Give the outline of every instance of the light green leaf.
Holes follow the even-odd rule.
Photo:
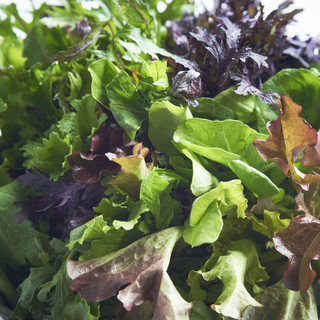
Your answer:
[[[166,70],[167,68],[167,62],[165,61],[149,61],[144,63],[143,63],[141,67],[140,72],[144,77],[148,78],[148,77],[152,78],[153,83],[154,84],[157,92],[166,90],[169,86],[169,84]]]
[[[217,312],[222,314],[223,316],[230,317],[237,319],[241,318],[246,307],[250,305],[255,306],[260,306],[262,305],[250,295],[245,286],[245,282],[247,282],[253,286],[256,282],[263,281],[268,279],[268,275],[260,265],[257,252],[254,244],[250,241],[245,239],[246,240],[233,241],[226,255],[220,256],[217,262],[212,269],[202,274],[203,278],[207,281],[212,281],[219,277],[223,284],[223,289],[222,293],[212,307]]]
[[[106,87],[113,79],[119,72],[118,68],[110,61],[106,59],[101,59],[90,64],[88,68],[92,78],[91,90],[94,98],[96,100],[104,106],[107,107],[109,106],[109,102]]]
[[[318,320],[317,306],[315,299],[315,295],[311,287],[307,292],[297,292],[287,289],[284,285],[282,280],[274,285],[269,287],[254,298],[261,303],[262,307],[249,306],[245,311],[243,315],[243,320],[267,320],[271,319],[276,320],[299,320]]]
[[[272,239],[275,233],[288,227],[291,220],[289,219],[280,219],[280,213],[266,210],[264,210],[264,220],[261,220],[257,218],[254,214],[250,214],[248,217],[250,218],[252,222],[252,226],[255,231],[263,234],[269,238]]]
[[[182,153],[188,157],[192,162],[193,173],[190,188],[192,192],[195,196],[199,196],[209,191],[214,188],[218,186],[218,181],[216,177],[215,177],[208,171],[204,168],[199,159],[195,154],[191,152],[186,149],[182,149]]]
[[[193,204],[191,209],[190,218],[185,223],[185,229],[183,235],[185,242],[189,243],[192,247],[201,245],[205,243],[212,243],[217,240],[223,227],[223,223],[222,216],[233,210],[237,210],[238,217],[245,218],[244,212],[247,207],[247,201],[243,194],[243,188],[239,179],[227,182],[220,182],[216,188],[204,194],[196,199]]]
[[[70,250],[73,249],[76,244],[83,245],[90,242],[91,249],[81,256],[79,260],[85,260],[100,257],[104,255],[115,251],[127,245],[136,240],[140,233],[134,229],[127,231],[122,228],[117,229],[108,225],[107,221],[104,220],[102,215],[99,215],[91,220],[85,224],[73,230],[70,235],[70,241],[68,245],[67,245]]]
[[[187,149],[197,153],[209,159],[227,166],[231,160],[247,160],[250,165],[250,161],[254,167],[265,165],[265,161],[263,161],[252,144],[255,137],[262,138],[266,138],[266,136],[260,134],[253,129],[241,122],[236,120],[212,121],[210,120],[194,118],[195,119],[189,119],[179,124],[177,129],[174,134],[174,141],[187,148]]]
[[[143,99],[141,97],[137,92],[133,83],[130,76],[126,72],[122,71],[117,75],[115,76],[111,83],[107,85],[107,93],[110,103],[110,108],[117,122],[127,133],[131,140],[134,140],[137,131],[141,126],[142,122],[147,118],[147,113],[145,108]]]
[[[251,191],[258,196],[263,197],[269,197],[274,195],[280,192],[278,188],[267,176],[251,166],[240,160],[233,160],[229,162],[229,166],[234,173],[239,177],[244,185]]]
[[[151,105],[149,113],[149,124],[148,135],[150,140],[155,147],[160,151],[171,155],[179,153],[172,143],[174,131],[177,129],[179,123],[185,120],[192,118],[192,114],[188,108],[184,108],[178,107],[167,101],[160,102],[156,102]]]

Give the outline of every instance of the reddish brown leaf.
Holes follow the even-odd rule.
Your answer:
[[[113,296],[118,293],[117,297],[123,304],[124,308],[129,311],[134,307],[140,305],[146,301],[150,301],[153,308],[153,320],[161,320],[165,319],[180,320],[185,320],[190,319],[188,315],[192,305],[183,299],[175,287],[166,271],[168,267],[172,250],[176,242],[182,235],[182,229],[178,227],[173,227],[150,235],[138,240],[127,247],[107,255],[100,258],[84,261],[75,261],[69,260],[67,266],[67,271],[72,280],[69,286],[74,290],[78,291],[83,298],[92,301],[101,301]],[[123,289],[120,288],[125,285],[129,285]]]
[[[280,166],[284,173],[291,178],[305,190],[308,190],[310,183],[320,182],[320,176],[308,174],[304,174],[294,165],[294,161],[304,148],[316,146],[317,140],[317,133],[304,119],[299,116],[302,110],[301,106],[294,103],[288,95],[282,95],[281,97],[280,114],[277,120],[271,121],[268,125],[268,130],[270,133],[270,137],[266,140],[255,139],[254,144],[264,160],[272,160]]]
[[[302,165],[305,166],[320,167],[320,129],[317,134],[318,138],[317,144],[313,147],[309,147],[305,149],[304,154],[304,156],[302,160]]]
[[[287,269],[284,274],[284,282],[287,288],[297,291],[307,291],[314,280],[316,275],[315,271],[311,269],[311,260],[320,260],[320,221],[308,214],[305,215],[298,216],[291,220],[289,227],[276,233],[273,239],[276,250],[287,257],[289,260],[289,264]]]

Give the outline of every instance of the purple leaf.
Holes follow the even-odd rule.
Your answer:
[[[30,219],[35,227],[38,227],[40,220],[49,222],[50,229],[48,233],[52,236],[59,237],[63,237],[68,236],[71,230],[83,224],[94,217],[95,213],[93,210],[106,195],[104,194],[105,188],[98,184],[87,185],[83,183],[59,180],[55,182],[44,176],[38,176],[26,171],[26,173],[17,179],[22,186],[29,186],[33,187],[35,192],[39,193],[39,195],[30,195],[27,201],[15,203],[23,208],[16,216],[16,221],[21,224],[26,218]],[[51,209],[55,210],[53,215]]]
[[[320,260],[320,221],[312,216],[307,214],[305,215],[298,216],[291,220],[289,227],[276,233],[273,239],[276,250],[287,257],[289,260],[289,265],[284,274],[284,282],[287,288],[297,291],[307,291],[316,277],[315,271],[311,269],[311,260]]]
[[[178,320],[187,320],[192,304],[185,301],[180,295],[175,287],[166,271],[168,267],[172,250],[176,242],[182,235],[182,229],[178,227],[166,229],[157,233],[152,234],[139,240],[124,248],[100,258],[84,261],[75,261],[69,260],[67,264],[67,272],[72,280],[70,284],[71,289],[78,291],[81,296],[90,301],[101,301],[110,298],[118,293],[117,297],[123,304],[125,308],[129,311],[135,306],[140,305],[147,300],[151,302],[153,309],[153,320],[167,319]],[[123,289],[119,290],[123,285],[129,285]]]
[[[75,181],[81,182],[89,184],[95,183],[99,181],[101,177],[102,172],[106,171],[114,173],[118,172],[120,170],[120,166],[113,162],[109,160],[106,156],[102,155],[82,156],[80,152],[76,151],[73,151],[71,156],[68,157],[68,162],[72,170],[72,174]]]

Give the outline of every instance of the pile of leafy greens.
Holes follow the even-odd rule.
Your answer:
[[[286,28],[300,10],[290,11],[289,0],[267,16],[259,0],[215,1],[215,11],[194,15],[195,5],[185,0],[161,1],[136,0],[92,1],[61,0],[59,6],[45,4],[32,11],[32,21],[24,21],[14,4],[1,6],[0,39],[0,311],[0,319],[60,319],[79,320],[144,319],[197,320],[226,319],[263,320],[274,319],[317,320],[320,302],[320,146],[320,71],[317,41],[287,37]]]

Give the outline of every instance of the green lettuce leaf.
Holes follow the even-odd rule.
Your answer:
[[[261,172],[267,170],[272,165],[264,163],[252,144],[255,137],[262,136],[266,136],[260,134],[253,129],[239,121],[234,120],[214,121],[193,118],[185,121],[180,124],[174,134],[174,140],[180,148],[184,147],[209,159],[222,164],[228,167],[242,180],[244,185],[251,191],[259,196],[268,197],[280,192],[277,187],[266,175]]]
[[[151,105],[149,113],[149,124],[148,135],[150,140],[156,149],[169,155],[177,154],[178,151],[172,142],[173,140],[173,135],[178,126],[179,123],[185,120],[192,118],[192,114],[188,108],[184,108],[178,107],[167,101],[163,101],[159,102],[157,101]]]
[[[236,209],[238,217],[244,218],[245,216],[244,212],[247,207],[247,201],[243,194],[243,187],[240,180],[234,180],[227,182],[219,182],[216,188],[204,194],[196,199],[193,204],[191,209],[190,218],[186,220],[183,235],[185,242],[189,243],[192,247],[201,245],[205,243],[213,243],[218,239],[223,227],[223,221],[222,217],[232,211]]]
[[[181,149],[182,153],[189,158],[192,162],[192,179],[191,183],[190,188],[192,192],[195,196],[199,196],[209,191],[217,186],[218,182],[217,178],[210,173],[202,164],[200,160],[202,156],[197,156],[195,153],[191,152],[186,149]]]
[[[251,305],[258,307],[262,305],[251,296],[245,286],[245,282],[249,283],[253,287],[257,282],[267,280],[268,276],[264,269],[261,266],[258,258],[258,254],[255,246],[251,241],[244,239],[245,240],[233,241],[226,255],[221,255],[215,265],[208,271],[202,273],[202,277],[207,281],[211,281],[219,278],[223,284],[223,289],[222,293],[212,307],[217,312],[227,317],[231,317],[237,319],[242,318],[245,308]]]

